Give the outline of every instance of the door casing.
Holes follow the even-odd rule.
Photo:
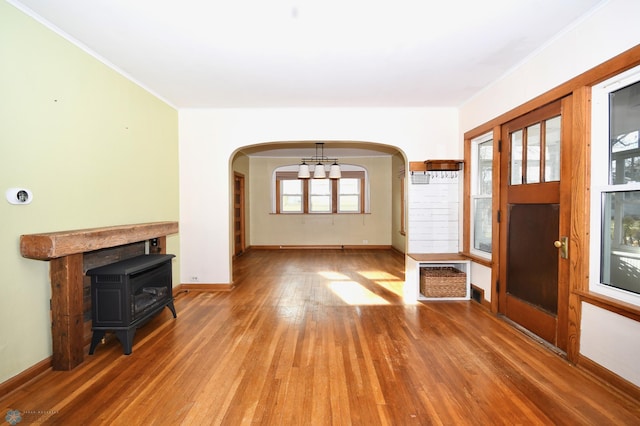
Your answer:
[[[504,315],[508,314],[508,284],[507,279],[508,255],[508,223],[507,216],[510,203],[547,203],[553,199],[559,204],[558,237],[570,235],[571,188],[570,184],[571,150],[571,136],[573,115],[571,94],[563,99],[551,103],[513,120],[501,126],[500,135],[501,144],[499,164],[499,214],[500,220],[499,226],[498,274],[496,288],[498,303],[497,312]],[[518,185],[509,192],[509,143],[511,130],[521,128],[561,113],[561,143],[560,182],[556,184],[529,184],[535,188],[526,188],[527,185]],[[551,343],[563,351],[567,350],[569,326],[568,322],[569,286],[569,259],[562,259],[558,254],[558,278],[557,313],[553,323],[555,330],[544,332],[548,336],[554,334]],[[511,308],[518,309],[511,298]],[[548,322],[544,327],[550,327]],[[549,318],[540,320],[549,321]]]

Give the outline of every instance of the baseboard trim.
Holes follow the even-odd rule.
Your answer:
[[[639,387],[616,374],[597,363],[582,355],[580,355],[578,361],[577,366],[584,371],[596,379],[625,396],[633,400],[636,404],[640,404],[640,387]]]
[[[184,284],[180,284],[178,292],[189,291],[210,292],[229,291],[233,290],[234,286],[233,284],[209,284],[201,283],[197,284],[189,283]],[[174,293],[176,293],[175,290],[174,288]]]
[[[319,249],[342,250],[340,249],[349,250],[390,250],[394,248],[390,245],[257,245],[259,246],[252,245],[250,249],[257,250],[283,250],[296,249],[300,250],[309,249]]]
[[[4,396],[16,390],[41,374],[52,368],[52,357],[48,357],[6,381],[0,384],[0,395]]]
[[[394,253],[403,257],[407,254],[406,253],[400,250],[394,246],[390,246],[390,250],[394,252]]]

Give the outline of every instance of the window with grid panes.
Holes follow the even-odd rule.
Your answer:
[[[591,164],[592,188],[591,211],[594,215],[592,222],[592,251],[600,254],[600,262],[592,262],[590,290],[640,306],[640,108],[640,66],[595,86],[592,91],[592,160]]]
[[[331,179],[324,178],[326,179],[308,179],[309,189],[309,213],[331,213],[332,209],[332,205],[331,201],[332,195],[332,188],[333,184]]]
[[[343,170],[341,179],[297,179],[297,173],[289,170],[290,166],[285,166],[275,171],[276,214],[297,213],[320,214],[334,213],[342,214],[365,213],[365,201],[366,175],[364,170]],[[358,168],[356,165],[350,168]]]
[[[338,213],[356,213],[360,212],[361,206],[361,186],[362,180],[358,178],[343,178],[338,181]]]
[[[283,179],[279,180],[281,197],[280,198],[280,212],[285,213],[303,213],[303,182],[297,179]]]
[[[492,177],[493,171],[493,143],[492,134],[487,134],[473,140],[472,143],[471,216],[470,224],[471,224],[472,245],[471,249],[474,253],[484,257],[490,257],[492,245],[492,189],[493,181]]]

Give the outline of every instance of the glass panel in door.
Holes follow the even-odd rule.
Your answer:
[[[510,185],[517,185],[522,184],[522,165],[523,143],[523,130],[518,130],[511,134],[510,146],[511,150],[510,154],[511,158],[510,171]]]
[[[541,161],[540,154],[541,140],[540,123],[535,124],[535,125],[527,127],[526,132],[526,184],[539,183],[540,181],[540,167]]]
[[[545,172],[545,182],[560,181],[560,145],[561,117],[558,116],[545,121]]]

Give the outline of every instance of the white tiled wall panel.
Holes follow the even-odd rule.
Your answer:
[[[459,185],[458,178],[435,178],[431,177],[428,183],[413,183],[409,185],[408,220],[409,253],[457,253],[459,249],[458,239],[459,227]]]

